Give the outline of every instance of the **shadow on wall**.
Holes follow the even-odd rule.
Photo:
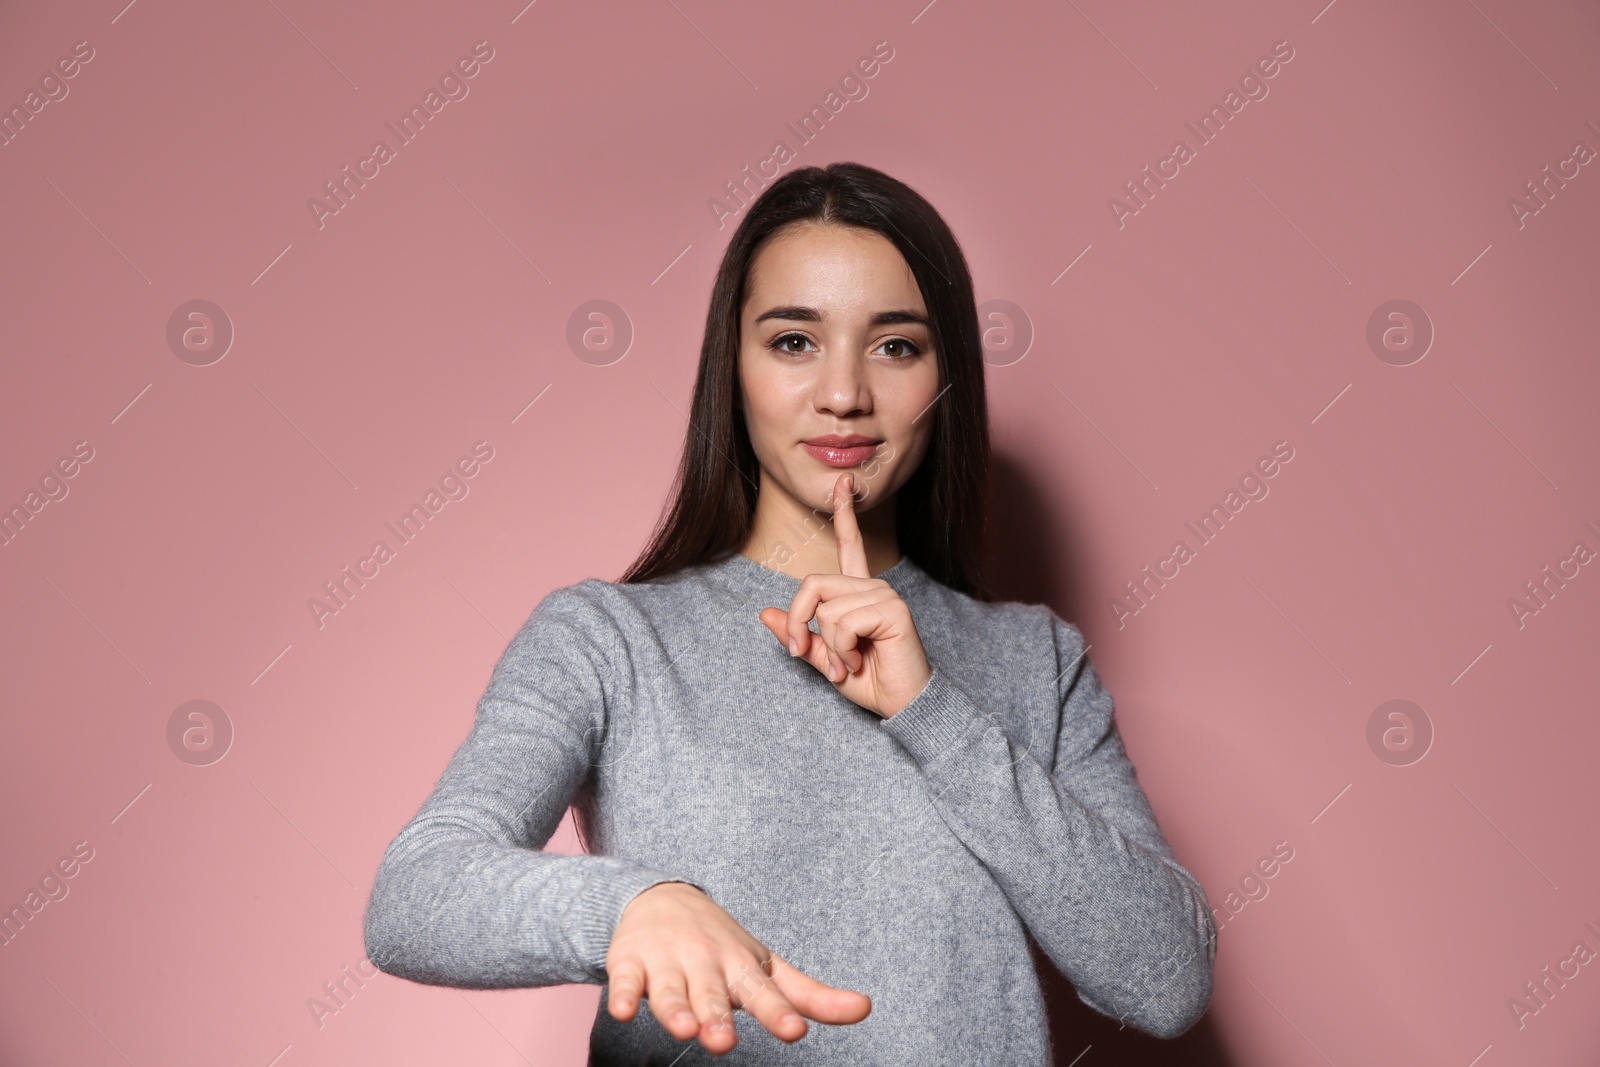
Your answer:
[[[1057,520],[1028,470],[997,450],[991,452],[985,552],[985,563],[996,599],[1076,607],[1081,603],[1075,577],[1063,563],[1077,557],[1074,547],[1066,539],[1066,530],[1057,528]]]

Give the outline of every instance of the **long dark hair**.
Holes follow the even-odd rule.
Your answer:
[[[735,418],[741,319],[750,265],[766,240],[787,225],[808,220],[873,230],[892,242],[907,261],[927,307],[943,390],[926,416],[935,419],[929,449],[916,471],[894,495],[899,550],[941,583],[981,600],[993,599],[983,571],[982,551],[989,444],[985,382],[979,326],[970,274],[958,241],[932,205],[909,186],[873,168],[849,161],[797,169],[774,181],[747,210],[726,248],[712,290],[688,427],[670,504],[642,553],[619,581],[645,582],[693,564],[718,560],[743,546],[751,530],[759,488],[759,467],[743,418]]]

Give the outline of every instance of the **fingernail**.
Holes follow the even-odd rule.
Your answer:
[[[788,643],[791,656],[798,656],[799,652],[798,643],[796,639],[791,637]]]
[[[677,1013],[675,1017],[675,1021],[687,1024],[694,1023],[697,1021],[692,1012],[685,1010]]]

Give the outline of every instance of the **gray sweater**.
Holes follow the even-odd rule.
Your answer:
[[[630,1023],[617,1023],[601,997],[591,1034],[590,1065],[792,1064],[1046,1064],[1051,1053],[1045,1010],[1026,938],[1029,933],[1091,1008],[1154,1036],[1174,1037],[1199,1020],[1212,996],[1217,931],[1202,885],[1174,858],[1140,786],[1080,632],[1043,605],[979,602],[940,583],[906,557],[881,574],[907,603],[933,670],[917,698],[887,720],[849,701],[818,671],[779,643],[757,616],[766,606],[788,607],[800,581],[737,553],[649,583],[615,584],[591,578],[546,595],[494,667],[471,730],[422,807],[386,849],[365,914],[365,949],[377,968],[417,982],[475,989],[605,983],[608,942],[628,901],[663,880],[697,885],[758,940],[819,981],[868,994],[873,1010],[860,1024],[834,1026],[808,1020],[809,1033],[791,1046],[772,1036],[746,1011],[733,1012],[739,1044],[723,1058],[671,1037],[642,1002]],[[572,805],[588,854],[564,855],[540,851]]]

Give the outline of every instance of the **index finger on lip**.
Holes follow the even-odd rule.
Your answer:
[[[841,574],[864,578],[871,577],[864,546],[854,511],[854,490],[855,476],[849,473],[842,475],[835,487],[835,508],[833,514],[833,526]]]

